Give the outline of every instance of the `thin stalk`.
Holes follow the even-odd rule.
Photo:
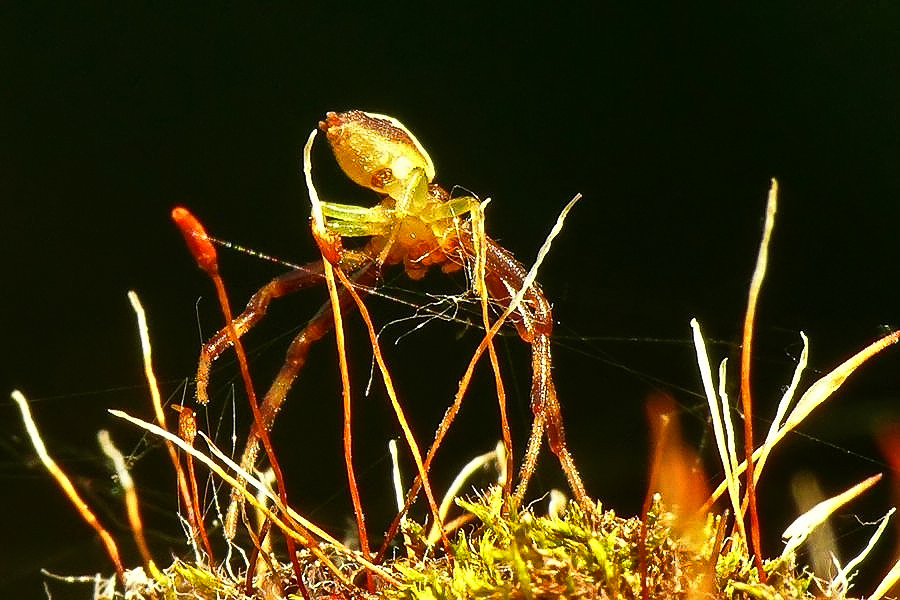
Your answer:
[[[762,551],[759,518],[756,498],[753,455],[755,446],[754,442],[752,402],[750,378],[751,372],[752,345],[756,310],[759,294],[765,275],[768,258],[768,250],[777,207],[777,195],[778,187],[777,180],[772,179],[771,186],[768,197],[764,230],[755,269],[752,277],[745,319],[741,356],[741,396],[744,415],[744,427],[745,457],[747,462],[746,493],[749,503],[748,515],[750,520],[749,531],[760,582],[765,583],[767,578],[762,560]]]

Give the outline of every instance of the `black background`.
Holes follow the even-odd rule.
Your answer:
[[[214,236],[299,264],[317,257],[308,230],[308,203],[299,167],[301,145],[325,111],[358,108],[397,116],[418,135],[437,165],[439,181],[494,198],[487,210],[487,232],[529,264],[562,207],[577,191],[583,194],[539,275],[557,318],[555,372],[572,448],[590,491],[623,514],[638,511],[647,476],[644,400],[657,388],[675,395],[692,444],[706,440],[702,398],[689,338],[689,318],[699,318],[716,360],[728,355],[735,370],[739,333],[771,176],[781,182],[781,204],[759,316],[755,398],[762,432],[800,351],[798,329],[811,336],[811,370],[806,383],[898,323],[897,226],[900,215],[900,38],[897,6],[801,3],[769,9],[720,5],[566,6],[355,8],[150,7],[131,3],[94,8],[0,8],[0,134],[2,390],[21,389],[29,398],[48,445],[113,530],[131,565],[138,561],[122,521],[122,505],[94,440],[97,428],[109,428],[121,449],[139,454],[135,470],[157,557],[186,552],[174,513],[173,478],[163,450],[105,413],[109,406],[150,417],[134,320],[124,293],[137,290],[149,314],[157,371],[165,394],[181,399],[202,341],[222,323],[210,284],[194,264],[167,215],[176,204],[190,207]],[[36,462],[13,404],[3,399],[0,410],[4,522],[0,543],[0,596],[43,597],[38,568],[69,574],[110,570],[97,541]],[[831,493],[885,468],[872,434],[897,416],[897,354],[889,351],[859,375],[774,456],[763,485],[764,541],[772,553],[795,511],[788,494],[790,475],[809,468]],[[339,535],[351,513],[340,451],[340,398],[332,336],[318,347],[275,431],[296,506]],[[479,333],[459,323],[402,321],[381,334],[401,395],[425,441],[450,399]],[[374,532],[384,527],[390,499],[386,439],[399,436],[378,379],[363,396],[371,356],[357,318],[350,320],[351,365],[357,385],[357,462]],[[491,380],[481,372],[437,470],[439,478],[492,445],[498,436]],[[288,339],[324,300],[320,288],[283,302],[247,342],[260,388],[277,367]],[[528,430],[528,348],[511,335],[502,346],[517,440]],[[222,248],[223,269],[235,306],[284,267]],[[870,521],[887,511],[889,485],[837,518],[845,561],[863,544],[853,514]],[[372,196],[345,183],[323,144],[314,154],[320,191],[326,197],[366,204]],[[229,357],[214,376],[214,403],[202,416],[206,428],[231,427],[229,393],[236,372]],[[386,292],[427,302],[426,292],[461,293],[463,281],[434,275],[421,284],[387,273]],[[380,325],[414,315],[414,307],[374,298],[370,306]],[[565,481],[546,454],[533,496]],[[54,598],[88,597],[90,590],[53,585]],[[885,571],[893,540],[886,540],[884,562],[867,567],[867,581]],[[238,427],[246,423],[245,405],[238,401]]]

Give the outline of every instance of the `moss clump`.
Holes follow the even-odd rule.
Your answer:
[[[402,580],[401,586],[380,591],[379,596],[392,599],[425,600],[472,598],[641,598],[641,519],[622,519],[612,511],[603,512],[599,523],[594,523],[572,502],[562,516],[538,516],[528,510],[508,517],[501,514],[502,500],[496,488],[475,501],[458,500],[458,504],[478,518],[480,525],[468,533],[459,532],[453,545],[453,561],[444,558],[412,562],[402,558],[392,565]],[[767,562],[768,585],[761,584],[745,548],[726,543],[717,549],[717,531],[724,525],[720,517],[708,517],[699,543],[685,541],[676,535],[675,517],[656,500],[648,514],[646,536],[647,586],[650,598],[733,598],[737,592],[759,598],[807,598],[811,579],[808,574],[797,573],[792,559]]]
[[[451,556],[428,556],[424,558],[396,558],[383,566],[400,583],[396,585],[377,578],[375,593],[364,592],[364,585],[350,589],[333,580],[311,555],[302,552],[307,587],[312,598],[381,598],[391,600],[418,600],[520,598],[527,600],[549,598],[641,599],[641,520],[620,518],[612,511],[603,512],[598,523],[587,517],[575,503],[570,503],[562,515],[539,516],[529,509],[509,516],[503,515],[500,490],[494,487],[475,500],[457,500],[458,505],[476,518],[478,524],[455,533]],[[647,516],[645,541],[648,597],[669,599],[718,598],[812,599],[810,574],[796,570],[793,555],[766,563],[768,583],[762,584],[744,546],[720,539],[725,524],[720,516],[711,515],[690,542],[677,534],[676,517],[656,500]],[[131,587],[129,597],[153,599],[186,598],[243,599],[244,583],[179,561],[155,578]],[[254,583],[255,597],[302,597],[285,583],[293,577],[289,565],[276,566],[276,570],[259,573]],[[350,579],[364,581],[360,565],[345,560],[341,566]],[[417,546],[419,526],[413,523],[409,533]]]

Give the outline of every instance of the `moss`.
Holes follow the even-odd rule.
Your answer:
[[[569,503],[562,516],[542,516],[528,510],[504,516],[499,488],[493,488],[474,500],[457,500],[457,504],[477,518],[476,525],[454,532],[451,557],[442,554],[421,559],[397,558],[384,566],[399,582],[397,586],[377,579],[377,591],[369,595],[362,588],[346,589],[330,578],[311,556],[304,552],[303,561],[309,591],[313,598],[380,598],[391,600],[598,598],[641,599],[641,520],[619,517],[612,511],[599,512],[599,523],[587,518],[575,503]],[[789,599],[812,598],[810,574],[798,569],[792,556],[767,562],[768,583],[762,584],[745,548],[728,540],[717,549],[717,532],[723,524],[720,516],[709,516],[703,529],[703,540],[687,542],[676,534],[675,517],[656,500],[647,516],[646,549],[649,598],[729,598]],[[131,588],[132,597],[152,599],[187,598],[244,599],[242,582],[228,580],[226,575],[177,561],[164,572],[164,578],[148,582],[143,589]],[[255,598],[302,597],[284,584],[292,578],[288,564],[259,576],[254,584]],[[341,568],[359,581],[361,566],[345,560]]]
[[[481,525],[469,534],[459,533],[454,544],[454,560],[440,559],[411,564],[404,559],[393,566],[403,578],[401,586],[381,591],[380,597],[411,600],[465,598],[641,598],[640,556],[641,522],[637,518],[622,519],[612,511],[603,512],[599,523],[592,523],[573,502],[562,516],[539,516],[528,510],[505,518],[501,511],[501,499],[497,489],[492,489],[477,501],[457,501],[460,506],[478,517]],[[703,544],[686,543],[675,536],[674,517],[656,501],[648,515],[646,541],[648,591],[651,598],[690,598],[703,591],[717,598],[731,598],[737,592],[760,597],[807,598],[810,580],[808,575],[796,572],[792,561],[786,560],[768,563],[771,568],[769,585],[762,585],[745,549],[739,548],[724,553],[712,547],[721,518],[709,517],[705,531],[707,538]]]

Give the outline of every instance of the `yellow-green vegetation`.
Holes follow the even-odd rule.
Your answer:
[[[569,503],[561,515],[541,516],[528,509],[505,517],[500,489],[492,488],[475,500],[457,500],[457,504],[477,518],[475,526],[455,533],[452,556],[427,557],[423,559],[395,558],[383,566],[397,581],[396,585],[376,579],[377,592],[369,594],[360,587],[351,594],[334,581],[308,553],[303,553],[305,573],[312,598],[338,598],[345,597],[417,600],[512,598],[534,599],[549,598],[641,598],[641,519],[620,517],[606,510],[598,524],[585,516],[576,503]],[[676,534],[675,514],[667,512],[657,497],[646,519],[647,588],[650,598],[730,598],[793,599],[823,597],[820,589],[815,597],[811,591],[812,576],[796,566],[792,555],[765,563],[769,582],[762,584],[744,546],[721,536],[725,523],[720,516],[709,515],[702,528],[703,536],[689,543]],[[200,598],[243,599],[244,582],[232,581],[224,574],[177,561],[154,580],[136,577],[131,597],[153,599]],[[275,565],[275,571],[261,570],[253,586],[259,597],[279,597],[277,591],[291,578],[290,565]],[[349,578],[361,578],[361,566],[350,560],[341,565]],[[413,523],[406,529],[414,543],[423,543],[422,528]],[[266,596],[264,590],[277,595]]]
[[[641,598],[641,520],[637,518],[620,518],[612,510],[604,512],[599,523],[592,523],[575,503],[569,503],[562,515],[539,516],[528,510],[509,516],[502,516],[502,498],[495,487],[476,501],[458,501],[459,505],[477,517],[479,524],[471,534],[460,533],[454,543],[454,561],[445,559],[412,563],[400,559],[393,566],[402,576],[401,586],[383,591],[383,597],[414,600],[471,598]],[[762,597],[803,598],[809,585],[809,575],[795,573],[790,561],[768,563],[772,573],[778,572],[771,585],[760,584],[743,548],[724,549],[716,541],[722,519],[710,516],[704,529],[706,541],[699,546],[681,541],[673,532],[673,516],[656,500],[648,514],[645,547],[647,566],[647,587],[651,598],[689,598],[700,592],[710,593],[706,597],[730,598],[736,590]]]

